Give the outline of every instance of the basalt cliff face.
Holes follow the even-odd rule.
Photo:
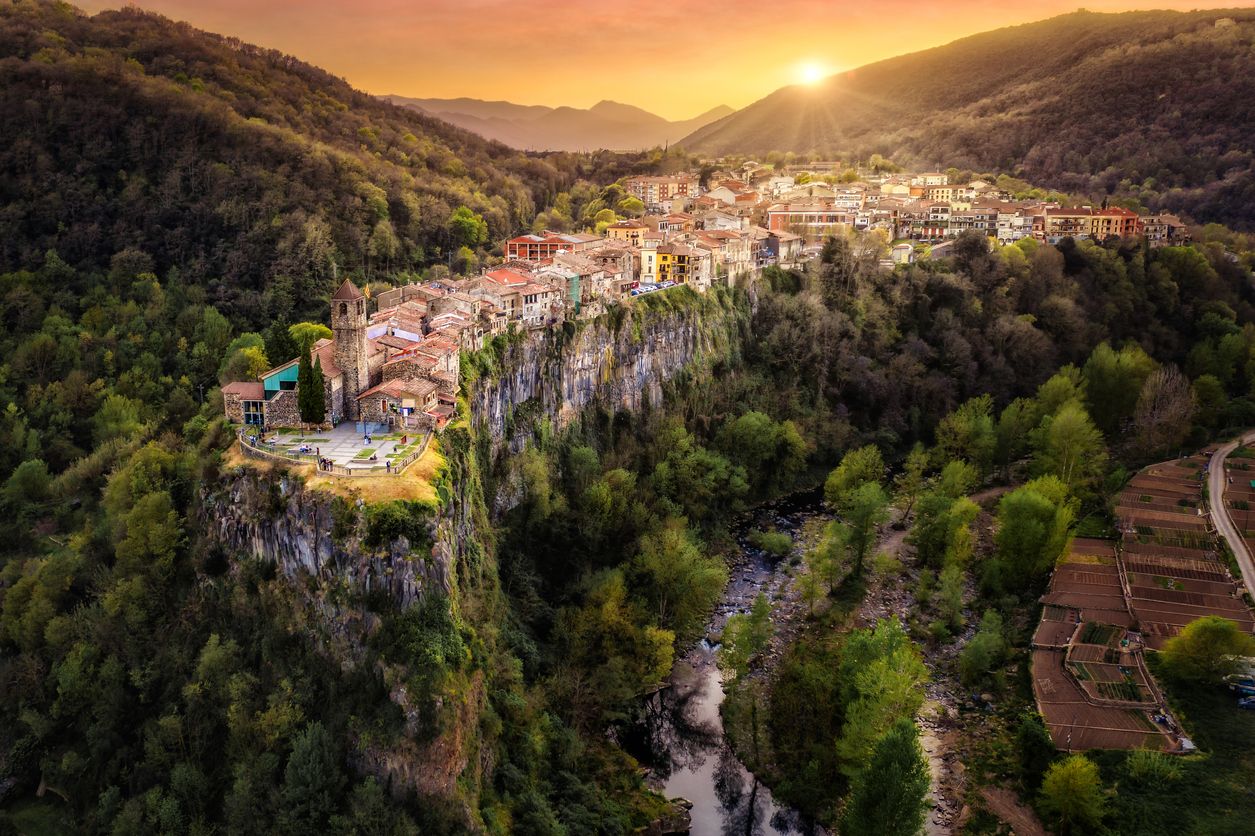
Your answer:
[[[274,564],[282,575],[295,582],[303,578],[334,578],[369,595],[381,592],[404,608],[414,603],[427,590],[436,589],[446,593],[451,590],[448,545],[442,542],[421,551],[404,536],[370,548],[356,507],[333,494],[307,489],[300,478],[282,471],[267,471],[243,467],[221,479],[220,489],[202,497],[202,529],[214,542],[231,554],[256,556]]]
[[[491,439],[495,454],[520,451],[526,443],[536,419],[548,420],[558,430],[595,405],[609,412],[634,412],[663,403],[665,386],[682,372],[711,362],[734,361],[748,332],[748,297],[743,290],[737,294],[719,288],[704,296],[677,296],[676,303],[664,306],[662,296],[653,307],[641,303],[622,316],[609,315],[560,329],[539,331],[507,346],[494,372],[471,383],[467,395],[474,431]]]

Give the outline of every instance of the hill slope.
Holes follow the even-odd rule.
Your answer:
[[[579,151],[594,149],[639,150],[673,143],[692,132],[734,112],[725,106],[714,108],[689,120],[670,121],[637,107],[604,100],[588,109],[565,107],[525,106],[503,101],[486,101],[466,98],[450,99],[424,99],[391,95],[383,97],[388,101],[426,113],[483,136],[520,149],[538,150]]]
[[[439,258],[452,243],[447,223],[452,210],[464,204],[484,216],[494,240],[530,222],[537,208],[572,181],[570,173],[425,115],[390,105],[294,58],[131,9],[88,17],[65,5],[25,3],[0,8],[0,178],[0,272],[39,265],[50,248],[76,268],[107,269],[111,256],[129,246],[150,255],[159,275],[178,265],[184,279],[210,288],[210,300],[228,315],[254,322],[299,310],[328,291],[335,274],[348,270],[409,269]]]
[[[787,87],[683,139],[684,148],[703,154],[762,153],[773,150],[862,156],[877,152],[911,164],[1017,172],[1045,186],[1095,193],[1126,192],[1147,202],[1250,228],[1255,217],[1255,9],[1182,13],[1159,11],[1116,14],[1077,13],[976,35],[938,48],[886,60],[829,79],[817,87]],[[1216,24],[1226,17],[1235,25]]]

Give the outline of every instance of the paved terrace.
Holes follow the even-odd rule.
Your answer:
[[[427,430],[380,432],[371,434],[369,444],[354,422],[344,422],[330,430],[304,432],[296,429],[282,429],[269,431],[255,446],[262,451],[316,465],[319,458],[330,460],[337,469],[342,468],[350,475],[387,472],[391,463],[405,459],[422,448],[429,434]]]

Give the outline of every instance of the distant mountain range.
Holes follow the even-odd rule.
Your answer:
[[[382,97],[393,103],[423,112],[488,138],[519,149],[564,151],[609,150],[639,150],[673,143],[701,128],[732,113],[731,107],[719,106],[689,120],[670,121],[640,108],[611,101],[602,101],[588,109],[520,105],[503,101],[485,101],[471,98],[439,99],[412,98],[396,95]]]
[[[824,158],[863,159],[877,152],[904,164],[1016,173],[1038,184],[1089,194],[1117,193],[1136,197],[1149,207],[1183,210],[1202,220],[1219,220],[1241,228],[1255,228],[1255,9],[1233,9],[1187,12],[1154,11],[1105,14],[1081,12],[971,36],[937,48],[889,59],[832,77],[818,85],[786,87],[689,135],[679,145],[700,155],[761,154],[774,150],[821,154]]]

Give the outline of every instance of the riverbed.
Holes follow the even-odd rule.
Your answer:
[[[806,492],[754,510],[736,527],[738,553],[730,568],[730,581],[718,607],[707,626],[707,636],[675,665],[668,687],[649,698],[637,741],[642,761],[651,766],[650,783],[669,798],[681,798],[690,803],[691,833],[695,836],[806,834],[818,832],[794,810],[775,801],[769,789],[741,764],[726,740],[719,712],[724,696],[721,673],[716,662],[718,640],[730,615],[747,612],[760,591],[781,602],[789,596],[788,560],[775,560],[750,545],[746,539],[749,530],[774,527],[797,538],[805,522],[821,512],[819,492]]]

